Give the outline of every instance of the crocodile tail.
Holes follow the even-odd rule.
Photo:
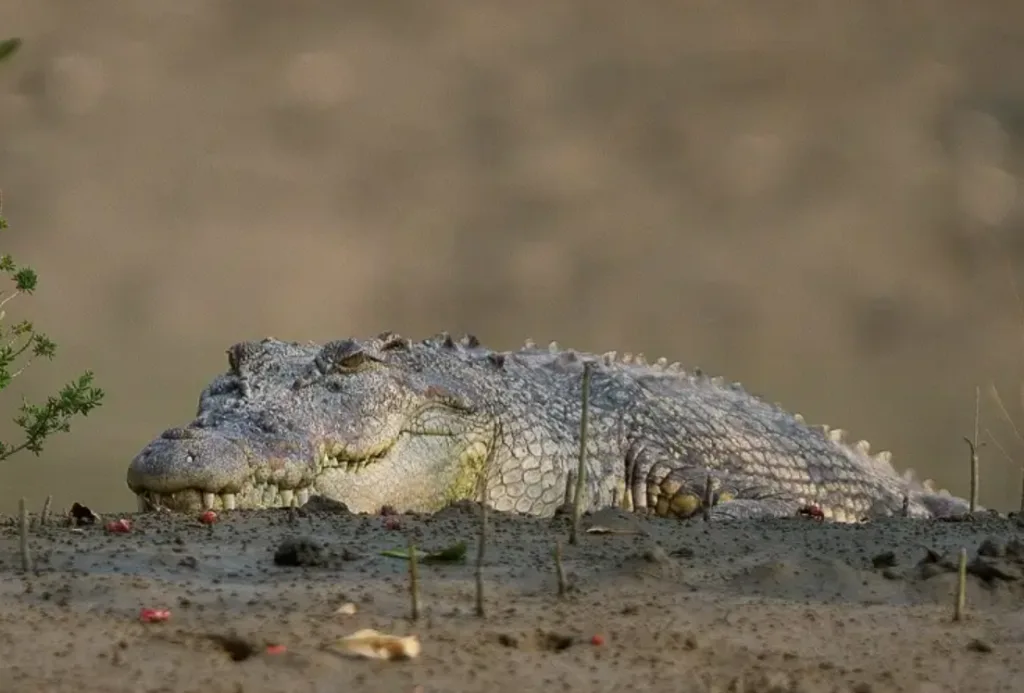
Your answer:
[[[886,450],[871,455],[871,444],[864,439],[850,445],[846,440],[846,432],[841,429],[831,429],[827,426],[818,426],[823,434],[835,443],[852,451],[871,465],[882,475],[898,475],[908,497],[924,506],[933,518],[950,517],[969,512],[969,502],[952,494],[946,489],[937,488],[933,479],[919,479],[916,471],[910,468],[899,474],[892,463],[892,453]]]
[[[970,512],[970,505],[969,501],[954,495],[948,490],[943,488],[937,488],[933,479],[918,479],[916,473],[913,469],[908,469],[901,475],[908,494],[927,508],[934,518],[953,517]],[[976,506],[976,510],[985,510],[981,506]]]

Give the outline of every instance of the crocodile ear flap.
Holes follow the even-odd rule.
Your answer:
[[[380,349],[381,352],[407,350],[411,349],[411,342],[409,339],[393,333],[383,333],[380,338],[382,342]]]
[[[359,351],[351,354],[347,355],[335,362],[334,367],[335,371],[341,370],[347,372],[354,371],[367,364],[371,359],[364,351]]]
[[[335,373],[351,373],[359,370],[374,360],[362,347],[356,340],[339,340],[325,344],[315,358],[316,367],[324,375]]]

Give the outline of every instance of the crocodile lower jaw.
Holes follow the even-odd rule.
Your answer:
[[[256,508],[297,507],[307,504],[311,494],[311,488],[282,489],[272,484],[262,484],[247,489],[240,493],[219,493],[206,492],[195,489],[185,489],[172,493],[159,493],[147,492],[137,493],[138,511],[143,512],[164,509],[174,511],[211,510],[233,510],[238,507],[247,508]],[[239,503],[239,496],[243,496],[243,503]]]

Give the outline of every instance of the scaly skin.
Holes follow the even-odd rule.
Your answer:
[[[909,517],[938,517],[966,511],[967,502],[897,475],[886,452],[871,457],[865,442],[847,446],[840,432],[806,426],[802,419],[718,379],[681,371],[677,364],[647,364],[641,358],[601,356],[529,345],[515,352],[494,352],[469,336],[458,342],[445,335],[416,343],[387,332],[377,338],[304,345],[273,340],[239,343],[228,350],[230,369],[202,391],[196,419],[187,427],[172,429],[150,443],[131,461],[126,480],[145,508],[160,505],[174,509],[274,507],[305,504],[312,493],[343,502],[355,512],[375,512],[387,504],[399,510],[433,511],[459,499],[478,498],[482,469],[487,469],[487,501],[498,510],[550,515],[563,501],[567,482],[578,463],[583,363],[592,362],[587,441],[586,508],[617,504],[663,516],[688,517],[700,512],[708,473],[715,490],[711,515],[724,518],[787,516],[813,504],[835,521],[857,521],[869,516],[900,514],[905,497]]]

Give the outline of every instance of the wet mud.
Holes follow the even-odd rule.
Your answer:
[[[4,518],[0,535],[0,691],[182,691],[223,692],[373,690],[410,692],[564,690],[825,691],[992,691],[1013,689],[1024,660],[1024,531],[1014,518],[980,517],[958,522],[887,520],[855,525],[828,524],[806,517],[764,522],[684,522],[633,517],[612,509],[584,517],[577,545],[568,544],[569,520],[488,512],[488,538],[481,570],[485,614],[475,613],[479,511],[464,504],[432,515],[357,515],[335,509],[226,512],[207,525],[199,517],[158,513],[111,515],[75,528],[60,514],[41,527],[35,516],[28,536],[33,570],[22,572],[17,518]],[[345,657],[337,643],[346,636],[365,628],[420,639],[420,655],[401,662]],[[412,541],[423,553],[417,562],[419,619],[410,620],[409,562],[400,555]],[[960,548],[967,550],[966,608],[961,622],[952,619]],[[560,597],[555,546],[560,548],[565,593]],[[426,555],[455,547],[453,560],[429,560]]]

